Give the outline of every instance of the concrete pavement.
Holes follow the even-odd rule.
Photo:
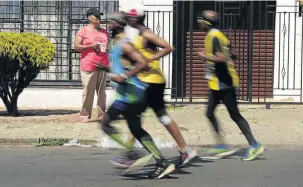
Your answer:
[[[87,124],[78,122],[79,118],[79,112],[75,110],[43,110],[35,110],[24,116],[16,118],[3,116],[0,115],[0,139],[9,139],[16,138],[27,139],[50,138],[85,139],[95,141],[99,141],[99,145],[106,147],[117,147],[109,138],[102,133],[98,127],[98,123],[94,122]],[[241,114],[246,117],[256,138],[262,143],[266,145],[302,145],[303,139],[303,114],[303,106],[280,106],[276,105],[271,108],[266,110],[264,106],[242,105],[240,107]],[[204,105],[190,105],[168,111],[178,125],[188,144],[195,145],[208,145],[214,143],[212,130],[204,114],[205,110]],[[171,136],[159,122],[152,112],[146,112],[143,118],[143,126],[153,137],[160,147],[173,147],[175,143]],[[220,106],[216,111],[219,121],[222,126],[222,133],[227,142],[233,144],[238,144],[243,145],[247,143],[244,137],[235,123],[230,118],[224,106]],[[124,120],[119,120],[113,124],[126,134],[129,132],[128,128]],[[23,112],[30,112],[28,109]],[[94,117],[97,115],[94,110]]]
[[[135,174],[121,175],[121,170],[113,168],[107,160],[118,153],[117,151],[104,150],[97,148],[75,148],[57,147],[53,148],[13,147],[0,147],[0,187],[64,187],[150,187],[296,187],[303,186],[303,156],[302,147],[269,147],[261,159],[251,162],[242,162],[239,157],[211,162],[207,162],[196,159],[196,162],[191,166],[175,172],[170,178],[159,180],[151,180],[147,179],[145,174],[149,169],[140,171]],[[169,149],[165,149],[164,152],[166,156],[173,156],[177,154],[176,150]]]

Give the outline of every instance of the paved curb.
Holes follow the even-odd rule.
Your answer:
[[[56,140],[64,142],[67,142],[73,139],[53,138],[39,138],[23,139],[5,138],[0,138],[0,145],[31,145],[38,144],[45,141],[51,141]],[[86,145],[90,145],[95,144],[98,142],[95,140],[80,140],[81,144]]]
[[[21,139],[5,138],[0,138],[0,145],[26,145],[33,144],[39,142],[39,139]]]

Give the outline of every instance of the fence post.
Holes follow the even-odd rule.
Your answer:
[[[25,21],[24,16],[24,0],[22,0],[20,1],[20,5],[21,19],[20,28],[20,32],[24,32],[24,19]]]
[[[249,57],[248,79],[248,97],[250,104],[252,101],[252,88],[253,70],[253,30],[254,12],[253,1],[250,1],[250,6],[249,15],[250,13],[249,22]]]
[[[67,35],[68,40],[67,47],[68,53],[67,53],[69,69],[68,74],[68,80],[73,80],[73,70],[72,55],[72,51],[71,51],[73,43],[72,45],[72,25],[71,21],[72,17],[72,5],[73,7],[72,1],[69,1],[67,2],[68,6],[68,17],[67,15],[68,23],[68,37]]]
[[[189,58],[190,62],[189,61],[190,69],[190,73],[189,71],[190,77],[189,75],[190,79],[190,86],[189,93],[190,91],[189,96],[189,102],[192,102],[192,83],[193,75],[192,77],[193,56],[193,1],[190,1],[190,11],[189,9],[190,17],[190,21],[189,19],[190,23],[189,25],[190,37],[190,56],[189,54],[190,60]]]

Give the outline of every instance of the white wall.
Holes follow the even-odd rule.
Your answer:
[[[160,11],[160,14],[154,12],[154,18],[152,12],[148,12],[149,16],[147,25],[152,29],[154,22],[155,26],[159,23],[160,33],[159,31],[159,36],[162,37],[172,45],[173,43],[173,13],[172,15],[173,7],[173,0],[131,0],[133,1],[125,0],[119,0],[120,10],[126,11],[131,8],[138,6],[143,6],[145,10],[150,11]],[[172,88],[172,65],[173,61],[172,54],[165,57],[161,60],[162,70],[164,72],[167,82],[167,88]],[[125,31],[130,38],[134,39],[134,37],[138,35],[138,30],[128,27],[127,27]],[[167,90],[166,94],[170,94],[172,92],[169,90]],[[153,31],[157,34],[157,29]],[[160,6],[162,5],[170,5],[168,6]],[[167,11],[163,14],[162,11]],[[156,6],[149,6],[154,5]]]
[[[51,89],[43,88],[26,88],[21,94],[18,100],[18,107],[22,108],[26,107],[27,108],[54,109],[59,108],[65,109],[63,108],[78,109],[80,111],[82,100],[82,89],[55,89],[49,88]],[[107,88],[106,93],[106,105],[108,108],[113,101],[114,101],[115,97],[115,91]],[[5,106],[0,98],[0,108],[4,108]],[[95,94],[94,103],[94,107],[96,107],[97,96]]]
[[[292,13],[289,14],[288,12],[298,12],[298,7],[290,7],[297,5],[296,1],[284,0],[277,0],[276,18],[275,43],[275,50],[274,73],[274,99],[279,100],[290,99],[297,102],[300,101],[300,93],[303,86],[301,84],[302,76],[301,72],[302,64],[301,58],[302,40],[302,18]],[[282,77],[283,63],[285,70],[285,74],[284,83]],[[285,42],[285,46],[283,51],[283,42]],[[284,38],[283,30],[286,33]],[[286,14],[283,14],[285,10]],[[285,27],[283,27],[285,23]]]

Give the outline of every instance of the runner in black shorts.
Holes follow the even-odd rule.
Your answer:
[[[216,133],[216,142],[217,144],[215,148],[210,151],[213,157],[217,159],[234,153],[234,151],[230,151],[224,142],[219,130],[219,125],[214,113],[217,106],[222,100],[225,105],[229,113],[232,120],[236,123],[243,134],[246,138],[250,146],[247,151],[246,155],[241,159],[247,161],[252,160],[262,153],[264,150],[263,146],[257,142],[246,119],[239,113],[237,101],[236,89],[239,85],[239,79],[234,66],[233,58],[233,54],[231,49],[230,42],[223,32],[217,29],[218,23],[218,17],[216,12],[208,10],[199,15],[197,19],[199,26],[208,33],[205,38],[205,51],[201,49],[197,50],[198,55],[202,57],[206,62],[206,78],[208,79],[209,91],[208,105],[206,115],[213,127]]]
[[[149,83],[147,84],[149,85],[146,91],[147,97],[146,101],[148,106],[152,108],[155,113],[159,112],[157,111],[162,111],[166,110],[166,108],[164,98],[164,93],[166,85],[165,84],[161,84]]]
[[[166,84],[166,80],[160,67],[160,63],[159,59],[163,57],[172,52],[173,48],[162,38],[159,37],[155,34],[148,28],[144,25],[145,15],[145,11],[141,9],[132,9],[127,12],[128,20],[129,25],[139,30],[139,34],[134,43],[135,48],[147,59],[148,63],[148,69],[138,74],[139,79],[148,85],[146,92],[147,96],[146,101],[148,106],[152,108],[159,120],[167,129],[173,137],[177,143],[180,149],[180,161],[179,166],[187,163],[197,155],[197,151],[195,149],[188,147],[176,123],[169,115],[166,109],[164,98],[164,93]],[[161,47],[161,50],[157,49]]]
[[[117,119],[120,114],[124,116],[130,130],[135,137],[152,156],[153,156],[157,163],[155,170],[148,175],[151,178],[155,178],[159,179],[175,170],[175,165],[167,161],[158,149],[149,133],[142,128],[141,121],[141,114],[145,111],[146,107],[145,97],[146,93],[145,91],[148,85],[138,79],[137,74],[147,66],[145,58],[139,53],[125,36],[124,32],[124,28],[126,25],[125,15],[122,11],[109,16],[108,20],[108,24],[112,34],[115,44],[111,50],[111,62],[112,60],[111,70],[112,74],[110,74],[112,79],[116,84],[117,98],[109,108],[101,122],[101,127],[103,131],[115,141],[124,147],[131,153],[133,150],[133,145],[130,145],[122,140],[121,136],[117,129],[111,125],[111,122]],[[123,164],[124,159],[117,160],[119,161],[112,160],[112,162],[122,164]]]

